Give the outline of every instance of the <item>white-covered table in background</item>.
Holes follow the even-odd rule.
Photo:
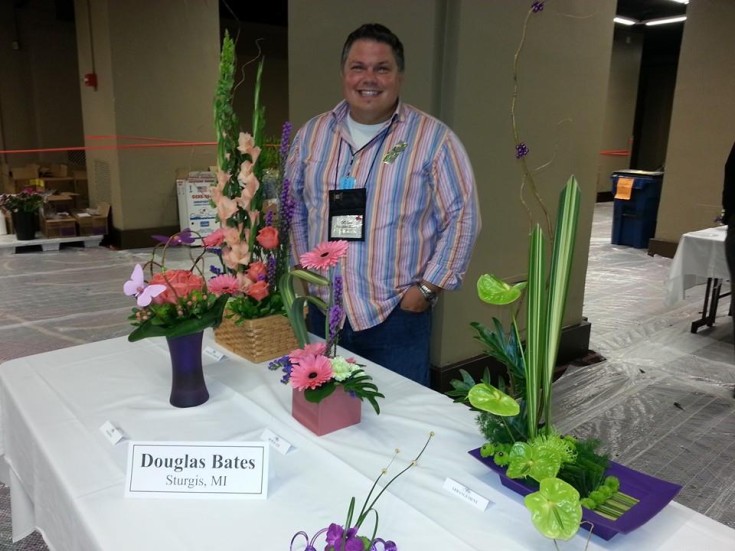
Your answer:
[[[38,528],[54,551],[238,550],[287,551],[292,535],[301,529],[311,534],[333,522],[343,523],[351,496],[356,496],[359,505],[396,447],[402,451],[389,472],[397,472],[423,445],[430,430],[437,433],[417,466],[398,479],[378,502],[381,536],[395,540],[401,551],[529,550],[553,548],[553,543],[535,532],[521,498],[502,487],[496,475],[466,453],[482,443],[470,410],[376,365],[368,367],[385,396],[380,417],[365,402],[362,423],[322,437],[314,436],[290,416],[290,389],[280,384],[280,374],[233,356],[219,361],[205,357],[205,373],[211,397],[206,404],[185,410],[169,406],[170,363],[164,338],[150,339],[135,343],[119,338],[12,360],[0,366],[2,452],[9,467],[15,538]],[[124,498],[126,443],[112,445],[98,429],[109,420],[134,441],[254,441],[268,428],[294,446],[287,454],[271,452],[268,500]],[[705,547],[710,551],[732,549],[735,531],[677,503],[671,503],[655,518],[634,532],[606,542],[593,536],[589,549],[688,550]],[[482,512],[442,489],[447,476],[495,502]],[[582,549],[588,532],[580,531],[569,548]],[[205,334],[205,345],[216,346]]]
[[[682,234],[670,270],[669,277],[666,283],[666,305],[671,306],[684,299],[686,290],[700,284],[707,283],[701,318],[691,323],[691,332],[696,333],[697,329],[703,325],[713,326],[715,320],[719,299],[727,296],[731,293],[722,293],[722,281],[730,278],[726,258],[724,244],[728,226],[720,226]]]

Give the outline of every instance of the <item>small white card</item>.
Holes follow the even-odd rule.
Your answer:
[[[132,441],[129,445],[125,497],[162,498],[219,498],[266,499],[268,486],[269,444],[265,442],[140,442]]]
[[[210,346],[206,346],[203,351],[203,353],[213,358],[218,361],[219,361],[226,356],[223,353],[216,349]]]
[[[99,429],[113,446],[119,442],[125,437],[123,433],[108,420],[102,425]]]
[[[465,486],[450,478],[447,478],[444,483],[443,488],[453,495],[462,499],[482,511],[486,509],[491,502],[487,499]]]
[[[277,451],[283,455],[287,453],[291,447],[291,444],[271,431],[271,430],[266,428],[261,436],[262,439],[267,441]]]

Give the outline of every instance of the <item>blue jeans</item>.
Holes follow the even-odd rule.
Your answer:
[[[353,331],[347,319],[340,334],[339,345],[348,350],[414,381],[425,386],[429,386],[431,315],[431,309],[421,313],[416,313],[403,310],[398,306],[391,313],[385,321],[378,325],[362,331]],[[325,315],[310,303],[308,318],[309,330],[314,334],[323,338],[325,326]]]

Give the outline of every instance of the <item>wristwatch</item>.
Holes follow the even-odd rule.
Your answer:
[[[430,289],[429,287],[422,283],[418,283],[417,285],[424,298],[430,305],[432,308],[437,303],[439,296],[436,292]]]

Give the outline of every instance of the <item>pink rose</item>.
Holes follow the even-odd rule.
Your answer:
[[[205,247],[210,248],[214,247],[218,247],[222,245],[224,241],[224,232],[223,228],[218,228],[217,230],[206,236],[201,239]]]
[[[261,246],[266,249],[272,249],[277,247],[279,243],[278,234],[277,229],[271,226],[268,226],[261,229],[257,235],[256,239]]]
[[[260,301],[267,297],[269,293],[268,284],[265,280],[261,280],[254,283],[247,288],[246,294],[251,297],[258,301]]]
[[[263,262],[259,261],[255,261],[250,264],[247,271],[247,276],[254,282],[261,280],[266,279],[267,275],[267,270],[266,266]]]
[[[168,287],[163,293],[153,298],[153,303],[158,304],[169,303],[176,304],[179,299],[187,297],[193,291],[206,289],[204,280],[201,276],[194,274],[187,270],[169,270],[164,273],[155,273],[151,279],[149,284],[159,284]]]

